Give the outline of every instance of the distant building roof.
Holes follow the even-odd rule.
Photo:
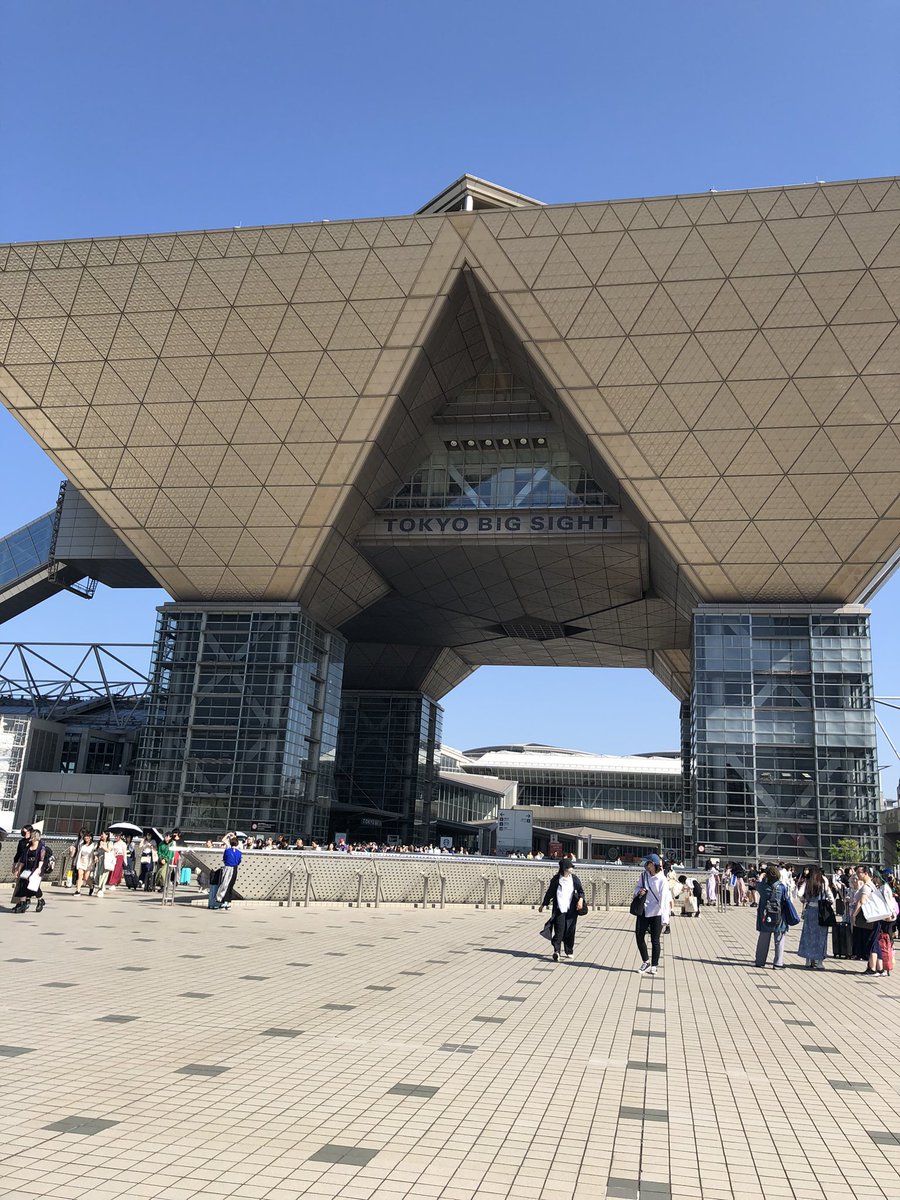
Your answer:
[[[516,782],[497,778],[489,775],[475,774],[468,774],[461,771],[439,771],[440,782],[467,787],[485,792],[489,792],[504,795],[512,788],[516,787]]]
[[[524,768],[554,769],[578,771],[602,771],[641,774],[661,774],[676,775],[681,773],[680,757],[676,755],[615,755],[601,754],[531,743],[480,747],[463,751],[465,758],[478,767],[489,766],[498,776],[510,773],[514,776]]]
[[[538,200],[470,174],[464,174],[431,199],[416,212],[420,215],[433,214],[455,211],[468,211],[527,207],[542,204]]]

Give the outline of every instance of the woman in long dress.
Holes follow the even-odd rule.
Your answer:
[[[717,866],[713,863],[709,869],[706,885],[706,901],[707,905],[715,906],[717,902],[718,889],[719,883],[719,872]]]
[[[806,968],[823,970],[827,954],[828,926],[819,925],[819,901],[823,899],[834,905],[834,894],[819,867],[811,867],[801,883],[798,893],[803,903],[803,925],[797,953],[806,960]]]
[[[110,874],[107,886],[110,888],[116,888],[122,880],[128,848],[124,838],[121,833],[116,833],[111,848],[115,856],[115,864]]]

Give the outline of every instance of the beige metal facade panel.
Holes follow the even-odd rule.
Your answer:
[[[519,375],[532,374],[554,391],[561,424],[598,479],[605,473],[703,599],[850,600],[900,543],[900,386],[900,188],[894,179],[781,189],[249,230],[233,230],[0,247],[0,391],[9,408],[176,598],[301,598],[326,619],[348,619],[389,587],[353,544],[355,533],[407,467],[437,404],[491,358],[483,329],[458,301],[461,271],[469,271],[494,308],[484,318]]]

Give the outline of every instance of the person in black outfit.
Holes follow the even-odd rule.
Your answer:
[[[12,912],[21,914],[29,909],[32,897],[37,899],[36,911],[40,913],[45,908],[45,900],[41,888],[41,883],[50,858],[50,852],[47,843],[42,840],[37,830],[32,829],[30,838],[24,849],[13,898],[16,902]]]
[[[574,945],[577,915],[586,908],[584,889],[578,877],[572,870],[572,863],[570,859],[560,859],[558,873],[551,880],[538,912],[552,904],[553,933],[551,940],[553,948],[553,962],[558,961],[561,945],[567,957],[572,957]]]

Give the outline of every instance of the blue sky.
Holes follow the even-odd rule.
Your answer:
[[[0,180],[0,242],[407,213],[466,170],[552,203],[896,174],[900,144],[900,95],[896,60],[900,9],[894,0],[724,3],[719,0],[593,0],[548,5],[545,0],[457,0],[450,6],[403,0],[154,0],[146,5],[107,0],[4,0],[4,46],[0,54],[0,112],[3,116]],[[660,685],[643,672],[495,668],[478,672],[446,699],[445,738],[460,746],[533,739],[613,752],[677,746],[676,704]],[[164,593],[102,591],[89,603],[63,595],[3,627],[5,639],[139,641],[152,638],[154,606]],[[4,471],[0,478],[0,524],[6,532],[53,506],[59,473],[4,411],[0,413]],[[899,578],[875,600],[873,623],[877,691],[900,695]],[[881,760],[889,789],[896,787],[897,761],[885,744]],[[900,712],[891,727],[900,743]]]

